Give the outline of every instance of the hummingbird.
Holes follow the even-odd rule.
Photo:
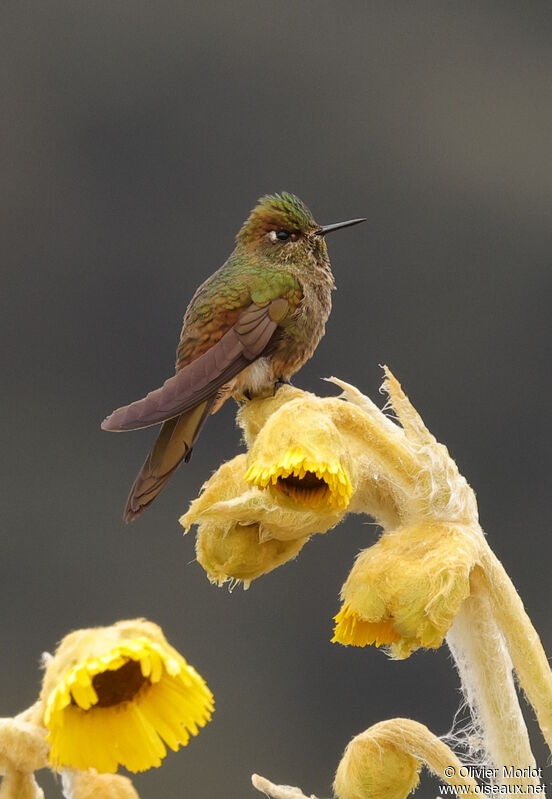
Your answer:
[[[366,221],[355,219],[323,226],[317,223],[307,206],[293,194],[282,192],[260,198],[237,234],[235,248],[228,260],[197,289],[186,310],[176,357],[176,373],[161,386],[143,398],[116,410],[103,421],[101,429],[118,432],[133,430],[161,424],[160,432],[130,491],[123,517],[126,522],[134,521],[156,498],[180,463],[189,461],[195,443],[208,417],[216,412],[231,395],[239,402],[273,394],[311,357],[324,334],[331,307],[331,293],[335,286],[325,240],[328,233]]]

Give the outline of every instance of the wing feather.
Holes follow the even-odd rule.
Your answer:
[[[231,328],[207,351],[181,369],[159,388],[149,393],[146,397],[114,411],[102,424],[103,430],[126,431],[146,427],[160,423],[186,412],[206,399],[214,396],[220,388],[266,352],[279,323],[271,318],[271,303],[261,306],[253,303],[244,310]],[[280,303],[281,297],[274,301]]]

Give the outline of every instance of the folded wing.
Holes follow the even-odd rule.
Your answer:
[[[263,306],[253,303],[246,308],[222,338],[203,354],[185,366],[159,388],[149,393],[144,398],[116,410],[102,422],[102,429],[119,432],[143,428],[166,421],[182,414],[216,395],[219,389],[258,358],[270,352],[270,345],[279,322],[287,314],[288,304],[285,299],[279,298]]]

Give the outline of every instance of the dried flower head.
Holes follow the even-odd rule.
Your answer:
[[[175,751],[211,719],[214,698],[202,678],[166,640],[160,628],[150,622],[135,620],[122,622],[109,627],[80,630],[66,636],[46,668],[41,695],[44,724],[48,731],[51,764],[55,767],[94,768],[101,772],[115,772],[120,764],[134,773],[161,765],[167,746]]]
[[[336,623],[333,641],[356,646],[387,645],[395,658],[405,658],[418,648],[437,648],[441,646],[462,603],[470,593],[470,574],[477,562],[482,537],[468,528],[434,522],[426,522],[384,533],[376,544],[365,550],[359,555],[341,592],[343,606],[335,618]]]

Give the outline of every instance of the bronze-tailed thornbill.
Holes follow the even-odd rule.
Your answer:
[[[325,240],[326,233],[364,221],[357,219],[325,226],[319,225],[303,202],[293,195],[283,193],[262,197],[238,233],[234,250],[224,265],[203,283],[194,295],[186,311],[176,358],[176,374],[142,399],[114,411],[101,425],[105,431],[128,431],[162,423],[158,437],[131,489],[124,513],[126,522],[135,519],[157,496],[181,461],[189,459],[195,442],[208,416],[218,410],[231,395],[238,400],[273,393],[278,384],[286,382],[312,355],[323,335],[331,307],[331,292],[335,287]]]

